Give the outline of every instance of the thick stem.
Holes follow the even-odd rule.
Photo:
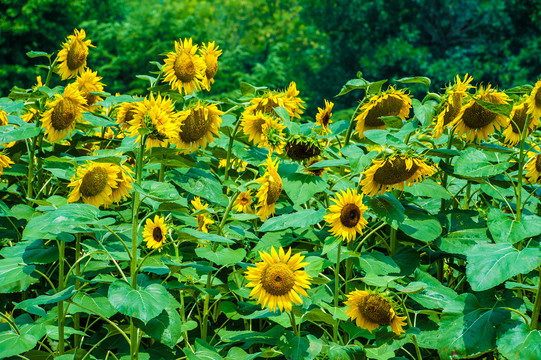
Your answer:
[[[363,103],[361,101],[355,110],[350,121],[350,124],[348,128],[343,146],[347,146],[349,143],[352,133],[355,122],[354,121],[356,115]]]
[[[390,255],[393,256],[396,252],[398,248],[397,231],[395,228],[391,227],[390,232]]]
[[[300,337],[300,329],[297,329],[296,320],[295,322],[295,317],[292,311],[289,311],[288,314],[290,318],[290,320],[293,330],[294,334],[298,337]]]
[[[539,269],[539,283],[536,295],[536,299],[534,305],[531,319],[530,328],[533,330],[539,329],[538,327],[539,317],[541,309],[541,266]]]
[[[340,289],[339,282],[339,277],[341,250],[342,245],[341,242],[338,245],[337,254],[337,258],[335,266],[334,280],[335,284],[334,295],[334,302],[335,312],[338,307],[339,301],[339,293]],[[338,337],[338,331],[339,321],[340,320],[336,319],[336,322],[333,328],[333,340],[336,344]]]
[[[212,285],[212,275],[210,271],[207,275],[206,293],[205,296],[203,310],[201,325],[201,339],[205,342],[207,338],[208,324],[209,310],[210,298],[210,294],[208,291]],[[215,252],[218,244],[214,243],[212,246],[212,251]],[[212,261],[208,263],[211,267],[214,265]]]

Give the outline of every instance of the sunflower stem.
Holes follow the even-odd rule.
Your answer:
[[[81,274],[80,263],[79,259],[81,254],[81,233],[76,233],[75,254],[75,275],[80,276]],[[74,327],[75,330],[78,331],[80,330],[80,312],[76,312],[73,317]],[[80,348],[82,337],[78,334],[74,334],[74,346],[76,349]],[[80,288],[80,280],[77,278],[75,278],[75,291],[78,291]],[[69,276],[69,270],[68,273]]]
[[[290,320],[293,330],[295,336],[300,337],[300,327],[298,330],[296,324],[295,317],[292,311],[289,311],[288,314],[290,318]]]
[[[363,103],[361,101],[355,110],[350,121],[350,122],[346,135],[344,143],[344,147],[348,145],[351,137],[353,128],[355,123],[354,120],[356,116],[356,115]]]
[[[397,231],[395,228],[391,227],[390,232],[390,255],[393,256],[396,252],[398,248]]]
[[[338,307],[339,301],[339,292],[340,288],[339,283],[339,277],[341,250],[341,245],[342,247],[341,240],[338,245],[337,252],[337,258],[335,268],[334,280],[335,284],[334,295],[334,305],[335,309],[334,311],[336,312]],[[336,344],[338,337],[338,331],[339,321],[340,320],[336,319],[336,322],[333,328],[333,340]]]
[[[418,344],[417,341],[416,335],[412,335],[412,342],[415,348],[417,357],[418,360],[422,360],[422,355]],[[406,316],[407,323],[410,328],[412,328],[413,327],[409,314],[406,307],[405,302],[406,299],[402,299],[404,300],[401,300],[401,305]]]
[[[219,225],[218,231],[218,235],[222,235],[223,231],[223,228],[230,212],[236,200],[240,193],[239,191],[236,191],[232,198],[231,198],[227,208],[226,209],[221,221]]]
[[[201,339],[206,342],[207,336],[207,329],[209,312],[210,294],[208,291],[212,285],[212,278],[210,271],[207,276],[206,292],[204,302],[203,312],[201,324]],[[212,251],[215,252],[219,243],[213,243],[212,247]],[[214,264],[211,260],[208,265],[212,267]]]
[[[227,181],[229,178],[229,171],[231,164],[231,157],[232,147],[241,122],[240,119],[237,119],[237,122],[234,129],[229,141],[226,157],[226,162],[224,176],[224,181]]]
[[[160,167],[160,169],[158,175],[158,182],[163,182],[164,180],[165,174],[165,170],[166,166],[162,163]]]
[[[63,355],[65,346],[64,341],[64,320],[65,322],[64,313],[64,301],[60,301],[57,303],[58,311],[58,333],[59,337],[58,350],[59,355]],[[64,290],[64,269],[65,247],[65,242],[59,240],[58,243],[59,255],[58,278],[58,292]]]
[[[29,156],[28,163],[27,188],[27,194],[26,194],[28,201],[29,206],[31,197],[32,199],[33,193],[34,168],[35,158],[35,153],[37,145],[39,135],[38,135],[31,139],[31,143]],[[39,126],[39,122],[37,122],[35,126]]]
[[[522,129],[519,149],[518,170],[517,178],[516,199],[517,200],[516,207],[516,220],[521,222],[522,205],[521,201],[522,183],[523,172],[524,154],[524,145],[528,132],[527,130],[530,122],[531,114],[528,114],[525,121],[524,128]]]
[[[530,329],[534,330],[539,329],[538,326],[539,318],[541,310],[541,267],[538,268],[539,274],[539,282],[537,292],[536,294],[536,298],[533,309],[532,314],[530,325]]]

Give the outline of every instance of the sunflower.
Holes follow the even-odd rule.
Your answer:
[[[8,125],[8,121],[7,114],[4,110],[0,109],[0,126]]]
[[[133,189],[132,182],[133,182],[132,177],[129,175],[134,173],[128,167],[122,167],[116,164],[112,164],[113,168],[117,171],[117,185],[112,191],[111,198],[112,196],[112,201],[118,203],[124,199],[130,197],[130,193]]]
[[[275,312],[278,307],[281,313],[284,309],[287,311],[292,311],[292,304],[301,305],[303,301],[299,295],[308,296],[305,289],[309,289],[311,284],[311,277],[304,271],[299,269],[309,264],[301,261],[305,258],[298,253],[291,257],[291,247],[286,254],[281,246],[278,252],[272,246],[270,254],[263,251],[258,252],[262,261],[247,269],[245,276],[249,282],[246,287],[253,287],[250,294],[251,299],[257,298],[257,304],[261,304],[262,310],[267,305],[270,311]]]
[[[538,80],[535,85],[529,96],[527,101],[528,105],[528,112],[530,115],[531,113],[533,118],[540,118],[541,116],[541,80]]]
[[[125,102],[120,105],[116,114],[116,119],[117,119],[116,123],[121,125],[120,127],[122,131],[126,132],[128,130],[130,122],[132,121],[136,113],[136,109],[135,102]]]
[[[316,156],[320,155],[321,151],[321,148],[319,144],[315,139],[302,135],[294,135],[289,137],[285,147],[286,154],[290,159],[298,161],[309,159]]]
[[[480,105],[472,98],[462,109],[450,126],[455,126],[455,132],[459,135],[465,135],[466,140],[470,142],[477,140],[479,141],[487,139],[489,135],[495,132],[495,130],[507,126],[508,120],[505,116],[492,112],[484,108]],[[505,93],[493,90],[489,84],[486,88],[481,86],[475,96],[475,99],[495,104],[505,104],[509,101],[509,97]]]
[[[315,164],[321,161],[319,158],[315,158],[310,160],[303,170],[304,173],[309,174],[320,177],[322,177],[323,173],[325,172],[326,168],[313,169],[309,169],[311,165]]]
[[[466,74],[463,81],[457,74],[456,77],[455,84],[447,89],[446,94],[446,99],[443,103],[441,110],[436,119],[436,123],[433,134],[434,138],[439,138],[443,133],[444,128],[449,125],[452,121],[456,119],[462,108],[462,103],[467,94],[467,90],[473,86],[468,85],[474,78]]]
[[[250,214],[253,213],[252,207],[251,207],[253,195],[252,196],[252,191],[253,190],[249,189],[245,192],[243,192],[239,194],[234,203],[233,209],[235,209],[237,213],[238,212]]]
[[[524,169],[527,171],[525,175],[526,178],[529,183],[536,183],[540,180],[541,168],[541,155],[540,150],[538,146],[533,149],[536,151],[530,151],[527,153],[528,159]]]
[[[325,108],[319,108],[318,106],[318,112],[316,115],[316,124],[321,126],[322,128],[322,133],[324,134],[331,133],[332,135],[332,132],[329,128],[329,126],[332,122],[332,110],[334,105],[335,104],[325,99],[324,101],[325,103]]]
[[[335,203],[329,207],[330,213],[324,217],[326,221],[331,227],[331,233],[335,236],[348,241],[354,240],[358,234],[362,234],[364,227],[368,224],[367,220],[363,217],[363,213],[368,209],[362,202],[363,198],[362,194],[358,194],[356,189],[348,189],[337,194],[337,198],[330,199]]]
[[[236,158],[231,158],[230,161],[230,169],[236,169],[237,172],[243,172],[245,171],[248,164],[248,163],[240,159]],[[227,159],[221,159],[220,158],[218,167],[221,168],[225,168],[227,163]]]
[[[218,70],[218,57],[222,54],[222,50],[218,49],[218,46],[215,46],[215,42],[210,42],[207,44],[203,43],[200,52],[205,62],[206,66],[204,82],[207,89],[210,90],[210,85],[214,83],[214,78]]]
[[[42,116],[42,123],[44,128],[46,129],[45,134],[48,140],[53,143],[57,142],[70,134],[74,129],[77,121],[82,119],[83,113],[86,109],[86,100],[82,94],[78,89],[76,83],[71,83],[66,86],[62,96],[57,96],[55,100],[48,104],[49,110],[45,111]]]
[[[152,249],[157,249],[161,253],[162,247],[166,240],[166,235],[168,231],[168,227],[166,223],[164,217],[157,216],[156,214],[153,221],[149,218],[147,218],[142,234],[143,236],[143,240],[146,244],[147,248]]]
[[[219,110],[217,104],[201,105],[200,100],[195,107],[182,111],[179,116],[180,125],[177,130],[178,136],[176,136],[174,142],[179,149],[183,149],[185,154],[195,152],[200,146],[204,149],[210,143],[215,140],[213,134],[219,137],[219,128],[222,122],[221,116],[223,112]]]
[[[270,117],[266,117],[265,120],[261,127],[262,132],[261,141],[257,145],[258,147],[263,148],[268,148],[271,155],[275,150],[278,154],[282,154],[283,140],[284,135],[283,130],[287,127],[280,123],[276,118]]]
[[[36,109],[31,107],[25,109],[26,113],[23,114],[21,118],[23,118],[21,119],[27,123],[30,123],[39,118],[39,111]]]
[[[11,168],[11,164],[14,164],[14,162],[7,156],[3,154],[0,154],[0,175],[4,174],[3,173],[4,168]]]
[[[206,68],[205,59],[197,54],[198,44],[192,45],[192,38],[175,41],[175,51],[168,53],[162,70],[165,74],[164,82],[168,82],[173,90],[178,90],[181,95],[183,93],[187,95],[192,94],[194,90],[198,90],[202,88],[206,88],[205,78]]]
[[[379,294],[376,294],[361,290],[356,290],[346,295],[348,300],[343,303],[348,306],[346,313],[351,319],[356,321],[356,325],[371,332],[381,326],[390,325],[392,330],[396,335],[400,335],[405,332],[402,327],[407,324],[403,321],[408,318],[404,316],[398,316],[393,308],[393,304],[386,298]]]
[[[398,188],[402,191],[405,185],[410,186],[422,180],[427,176],[432,175],[436,170],[434,167],[427,164],[422,159],[403,155],[395,155],[391,157],[383,160],[373,160],[372,164],[364,173],[364,177],[360,184],[363,193],[370,197],[383,194],[389,190]]]
[[[64,80],[72,78],[83,72],[87,63],[87,58],[89,51],[88,49],[91,44],[91,40],[85,40],[86,36],[84,28],[79,31],[75,28],[74,35],[69,35],[66,43],[62,44],[63,48],[58,55],[58,60],[60,63],[58,70],[58,74],[60,75],[62,80]]]
[[[102,205],[106,207],[113,202],[113,189],[117,188],[118,180],[118,171],[111,163],[91,163],[78,167],[68,186],[73,188],[68,198],[68,202],[75,202],[82,198],[83,202],[98,207]]]
[[[279,162],[277,159],[274,163],[270,157],[265,162],[266,167],[264,175],[255,181],[262,183],[256,195],[258,202],[257,206],[258,208],[257,215],[260,216],[261,220],[264,220],[275,213],[275,205],[282,191],[282,181],[277,171]]]
[[[197,230],[203,232],[208,233],[209,231],[207,226],[215,223],[214,222],[214,221],[208,217],[208,215],[204,213],[200,213],[202,214],[198,214],[195,218],[198,222],[198,226]],[[195,197],[191,202],[191,203],[194,208],[194,212],[196,211],[203,210],[208,208],[208,204],[203,205],[201,201],[200,197]]]
[[[412,104],[411,99],[403,90],[395,90],[391,85],[387,91],[379,95],[370,98],[370,101],[361,107],[360,112],[355,118],[357,122],[356,126],[356,130],[359,134],[359,138],[364,138],[364,131],[368,130],[383,129],[387,128],[381,117],[392,116],[396,116],[403,120],[405,120],[409,113]]]
[[[79,90],[86,99],[86,105],[90,107],[90,110],[95,110],[96,106],[93,105],[104,99],[100,97],[89,93],[92,92],[103,92],[104,88],[104,84],[99,81],[102,80],[102,77],[97,76],[97,71],[95,72],[89,69],[85,69],[77,78],[75,83],[76,83]]]
[[[146,144],[147,149],[156,146],[166,146],[169,142],[174,141],[178,135],[178,113],[175,112],[173,101],[159,95],[155,99],[151,92],[150,99],[146,98],[142,101],[134,103],[133,111],[135,112],[132,119],[129,123],[128,133],[132,136],[137,136],[137,142],[141,142],[141,135],[138,129],[148,129],[149,132]]]
[[[300,114],[303,114],[305,108],[303,105],[304,101],[300,98],[298,96],[300,92],[296,89],[296,84],[293,80],[287,89],[284,93],[284,106],[288,112],[289,116],[292,118],[301,118]]]
[[[511,120],[507,128],[502,132],[505,137],[504,142],[509,145],[514,146],[519,143],[520,139],[520,134],[524,129],[524,128],[528,114],[528,105],[527,101],[522,101],[515,105],[514,105],[509,117]],[[528,126],[528,131],[527,136],[533,132],[537,127],[539,125],[540,119],[531,116]]]
[[[274,119],[270,116],[260,111],[253,113],[246,110],[245,111],[242,116],[241,125],[244,133],[249,136],[248,140],[255,144],[260,144],[262,140],[263,134],[263,125],[267,123],[272,123]]]
[[[274,114],[274,109],[278,107],[286,107],[285,102],[285,97],[283,93],[278,93],[271,91],[267,91],[259,97],[256,97],[250,100],[251,105],[247,106],[244,112],[243,116],[255,115],[260,112],[267,115]]]

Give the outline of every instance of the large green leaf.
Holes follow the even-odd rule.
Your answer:
[[[421,196],[440,199],[451,199],[453,195],[442,186],[430,178],[425,180],[414,185],[405,187],[405,190],[413,195],[417,196]]]
[[[235,264],[241,262],[245,258],[246,254],[246,250],[241,248],[234,250],[230,248],[219,247],[216,251],[212,251],[212,249],[208,247],[198,247],[195,251],[198,256],[202,258],[213,262],[218,265],[228,265]]]
[[[154,181],[143,181],[141,186],[134,183],[133,186],[136,191],[140,192],[143,198],[147,197],[155,201],[162,202],[169,202],[178,200],[181,198],[176,189],[175,186],[169,183],[166,183]]]
[[[26,309],[29,307],[33,306],[56,303],[67,299],[71,297],[75,294],[75,286],[71,284],[71,286],[59,292],[52,295],[41,295],[35,298],[25,300],[17,304],[15,308]],[[45,316],[46,314],[44,313],[40,316]]]
[[[524,274],[529,272],[541,264],[541,248],[527,248],[519,251],[510,244],[504,243],[498,244],[478,244],[466,253],[468,262],[466,269],[467,278],[473,290],[478,291],[487,290],[518,274]]]
[[[433,216],[412,208],[407,208],[405,213],[406,217],[404,221],[399,225],[399,229],[401,230],[412,238],[426,242],[432,241],[442,234],[442,229],[441,225],[437,218]]]
[[[376,214],[378,218],[383,220],[389,225],[395,229],[404,221],[405,217],[405,209],[402,204],[398,201],[394,195],[390,193],[386,193],[382,195],[373,197],[369,199],[368,203],[371,210]]]
[[[302,204],[309,200],[317,193],[324,191],[328,184],[320,177],[307,174],[291,173],[282,178],[283,185],[283,189],[291,200],[296,204]]]
[[[283,327],[277,325],[265,332],[249,331],[235,331],[223,329],[218,330],[218,334],[222,342],[229,343],[242,343],[244,346],[249,347],[255,344],[262,345],[269,345],[273,346],[277,344],[279,338],[284,331]],[[264,310],[264,312],[268,313],[268,310]]]
[[[9,247],[4,247],[0,252],[0,254],[6,258],[12,258],[16,257],[19,258],[21,262],[28,264],[47,264],[58,260],[58,250],[56,246],[46,246],[43,244],[43,240],[39,239],[34,241],[20,241],[15,246]]]
[[[424,288],[422,291],[410,294],[409,295],[412,299],[424,307],[430,309],[442,309],[445,307],[459,295],[452,289],[442,285],[437,279],[424,271],[418,270],[415,274],[415,282],[422,284]]]
[[[541,217],[534,215],[523,215],[520,221],[508,216],[499,209],[491,208],[487,216],[489,230],[495,242],[505,243],[509,243],[513,244],[522,240],[541,234]]]
[[[19,292],[27,289],[32,284],[38,281],[35,277],[31,276],[35,268],[35,265],[27,265],[21,262],[20,258],[0,259],[0,293],[6,293]]]
[[[486,228],[476,228],[472,229],[466,229],[448,233],[444,238],[438,239],[435,243],[440,249],[448,253],[464,255],[476,245],[481,244],[485,244],[489,242]]]
[[[222,185],[212,176],[206,171],[196,168],[191,168],[183,176],[179,171],[175,170],[168,172],[169,178],[178,186],[184,190],[196,196],[199,196],[209,201],[209,202],[223,206],[228,206],[228,199],[222,194]]]
[[[312,360],[321,352],[323,345],[322,341],[310,334],[303,337],[298,337],[291,332],[288,332],[281,336],[277,346],[283,353],[286,358],[292,360]]]
[[[5,358],[23,353],[24,352],[33,349],[36,345],[39,339],[31,334],[20,334],[20,335],[13,331],[9,331],[0,333],[0,358]]]
[[[178,312],[174,308],[168,307],[159,315],[151,319],[146,325],[141,322],[136,320],[136,325],[140,328],[147,334],[155,340],[173,349],[182,336],[183,331],[181,327],[182,321]]]
[[[541,359],[541,331],[537,330],[531,330],[528,326],[522,323],[505,332],[497,341],[498,349],[500,353],[508,359],[533,360],[537,360]]]
[[[473,148],[467,148],[457,160],[455,164],[454,170],[457,175],[461,175],[470,178],[482,178],[491,177],[502,173],[510,167],[510,164],[508,160],[509,156],[500,159],[496,164],[492,163],[484,152]]]
[[[317,223],[323,220],[323,218],[326,213],[326,209],[321,209],[317,211],[312,209],[305,209],[291,214],[287,214],[271,218],[266,221],[259,229],[260,232],[274,231],[292,228],[304,228]]]
[[[214,346],[210,345],[201,339],[197,338],[195,341],[195,346],[188,348],[184,348],[185,355],[187,356],[188,360],[222,360],[223,358],[217,351]]]
[[[71,299],[72,303],[69,308],[69,313],[71,314],[79,312],[90,314],[98,314],[108,318],[112,317],[117,311],[111,304],[106,296],[96,292],[92,293],[85,293],[84,291],[80,291]]]
[[[22,124],[18,127],[11,125],[0,126],[0,143],[8,143],[16,141],[23,140],[34,137],[40,133],[41,128],[33,124]]]

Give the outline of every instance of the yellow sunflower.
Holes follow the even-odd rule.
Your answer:
[[[81,120],[83,116],[83,112],[86,111],[86,100],[82,94],[78,89],[76,83],[71,83],[66,86],[62,96],[57,96],[55,100],[48,104],[49,110],[45,111],[42,116],[42,124],[45,129],[45,134],[48,140],[53,143],[60,141],[74,130],[76,122]]]
[[[116,123],[121,125],[120,128],[122,131],[127,132],[129,127],[129,125],[133,118],[136,113],[136,109],[135,102],[125,102],[120,105],[116,114],[116,119],[117,119]]]
[[[192,38],[175,41],[175,51],[167,53],[167,57],[164,61],[163,71],[165,75],[164,82],[168,82],[173,90],[178,90],[181,95],[184,91],[184,94],[188,95],[193,93],[193,91],[206,88],[205,78],[206,66],[204,58],[196,54],[198,49],[198,44],[192,45]]]
[[[178,134],[173,142],[176,144],[177,148],[182,149],[184,154],[196,152],[200,145],[203,149],[214,140],[214,135],[219,137],[219,128],[222,122],[221,116],[223,112],[219,110],[217,104],[201,105],[200,100],[195,107],[180,112],[179,117],[180,125],[177,129]]]
[[[291,247],[286,254],[281,246],[278,252],[272,246],[270,254],[263,251],[258,252],[262,261],[247,269],[245,276],[249,283],[245,286],[253,288],[250,294],[251,299],[257,299],[257,304],[261,304],[262,310],[267,305],[270,311],[275,312],[278,307],[281,313],[284,310],[291,311],[293,303],[297,305],[302,305],[302,298],[298,295],[309,297],[305,289],[309,289],[311,284],[311,277],[304,271],[299,269],[309,264],[301,261],[305,258],[298,253],[291,257]]]
[[[528,112],[530,115],[531,113],[533,118],[540,118],[541,116],[541,80],[538,80],[535,85],[529,96],[527,101],[528,105]]]
[[[279,162],[277,159],[274,163],[270,157],[265,162],[266,167],[264,175],[255,181],[262,183],[256,195],[258,202],[257,206],[258,208],[257,215],[263,220],[267,219],[271,215],[275,214],[275,205],[282,191],[282,181],[277,171]]]
[[[100,97],[89,93],[92,92],[103,92],[104,88],[104,84],[99,81],[102,80],[102,77],[97,76],[97,71],[95,72],[89,69],[85,69],[77,78],[75,83],[76,83],[79,90],[86,99],[86,105],[90,107],[89,109],[93,111],[96,107],[93,105],[102,100],[104,99]]]
[[[113,168],[117,171],[117,184],[115,188],[113,188],[111,196],[113,201],[114,202],[118,203],[124,199],[130,198],[130,193],[133,189],[132,182],[133,182],[132,177],[129,175],[134,173],[128,167],[122,167],[116,164],[112,164]]]
[[[77,168],[76,173],[72,178],[69,187],[73,187],[68,198],[68,202],[75,202],[82,198],[83,202],[98,207],[102,205],[106,207],[113,202],[112,194],[118,183],[118,171],[111,163],[90,163]]]
[[[0,126],[8,125],[8,121],[7,114],[4,110],[0,109]]]
[[[0,154],[0,175],[4,174],[3,173],[4,168],[11,168],[11,164],[14,164],[14,162],[7,156],[3,154]]]
[[[237,212],[252,214],[253,210],[251,206],[253,197],[251,188],[246,191],[239,194],[235,201],[233,205],[233,209]]]
[[[439,138],[443,133],[444,128],[450,125],[451,122],[456,119],[462,108],[462,103],[467,94],[467,90],[472,87],[469,83],[474,79],[470,76],[467,73],[462,81],[458,75],[456,75],[455,84],[446,90],[446,99],[441,110],[436,119],[436,124],[434,128],[433,135],[435,138]]]
[[[301,135],[296,134],[296,135],[289,136],[285,148],[286,153],[289,158],[296,161],[300,161],[309,159],[316,156],[320,155],[322,150],[320,145],[316,139],[307,136]]]
[[[335,203],[329,207],[330,213],[324,217],[326,221],[331,227],[331,232],[335,237],[340,237],[344,240],[350,241],[355,239],[358,234],[362,234],[364,227],[368,224],[367,220],[363,217],[363,213],[368,209],[362,202],[363,198],[362,194],[358,194],[356,189],[348,189],[337,194],[337,197],[330,199]]]
[[[346,295],[348,300],[343,303],[348,306],[346,313],[351,319],[356,321],[356,325],[371,332],[381,326],[390,325],[392,330],[396,335],[400,335],[405,332],[402,328],[407,324],[403,321],[408,318],[404,316],[398,316],[395,311],[391,302],[386,298],[380,295],[361,290],[356,290]]]
[[[335,104],[325,99],[324,101],[325,103],[325,108],[319,108],[318,106],[318,112],[316,115],[316,124],[321,126],[323,135],[324,134],[331,133],[332,135],[332,131],[329,128],[329,126],[332,122],[332,110],[334,105]]]
[[[203,232],[207,233],[209,232],[208,227],[208,225],[214,224],[214,221],[207,215],[209,214],[201,213],[194,218],[198,221],[198,226],[197,230]],[[194,207],[194,211],[203,210],[208,208],[208,204],[202,204],[200,197],[195,197],[191,202],[192,206]]]
[[[218,57],[222,54],[222,50],[218,49],[218,46],[215,45],[215,42],[210,42],[207,44],[203,43],[200,52],[205,62],[206,66],[204,82],[207,89],[210,90],[210,85],[214,83],[214,78],[218,70]]]
[[[267,91],[259,97],[256,97],[250,100],[251,105],[247,106],[244,112],[243,116],[256,115],[257,113],[261,113],[270,115],[274,113],[273,109],[279,107],[286,107],[285,102],[285,97],[283,93],[278,93],[271,91]]]
[[[533,149],[536,150],[527,152],[528,160],[524,168],[526,171],[525,177],[529,183],[536,183],[540,181],[541,167],[541,155],[540,150],[538,146]]]
[[[146,144],[147,149],[156,146],[167,146],[169,142],[174,142],[178,135],[178,125],[179,127],[178,114],[174,108],[173,101],[159,95],[155,98],[151,92],[150,99],[146,98],[142,101],[134,103],[134,112],[133,117],[129,123],[128,133],[132,136],[136,136],[138,144],[141,140],[141,135],[138,129],[148,129],[149,132]]]
[[[467,141],[472,142],[476,139],[479,141],[485,140],[498,129],[507,127],[509,121],[506,117],[487,110],[480,105],[472,98],[467,104],[463,106],[460,112],[450,125],[455,127],[455,133],[458,135],[464,135]],[[509,97],[505,93],[494,90],[489,85],[485,88],[481,85],[475,96],[476,99],[495,104],[504,104],[509,101]]]
[[[72,78],[83,72],[87,64],[87,58],[89,51],[88,49],[91,44],[91,40],[85,40],[86,36],[85,30],[83,29],[79,31],[75,28],[74,35],[69,35],[66,43],[63,43],[63,49],[59,52],[58,57],[59,64],[58,73],[61,77],[62,80],[64,80]]]
[[[259,145],[261,143],[263,135],[263,125],[267,123],[272,123],[274,119],[270,116],[260,111],[253,113],[245,110],[242,117],[241,124],[244,133],[249,136],[248,140],[255,144]]]
[[[392,189],[398,189],[402,191],[406,185],[410,186],[422,180],[427,176],[431,175],[436,171],[435,167],[429,165],[419,158],[402,155],[395,155],[391,157],[383,160],[373,160],[372,164],[368,169],[364,171],[364,176],[360,184],[363,193],[370,197],[383,194]]]
[[[528,102],[524,100],[513,106],[513,108],[510,114],[510,120],[509,124],[505,130],[502,132],[505,137],[504,142],[509,145],[514,146],[519,143],[520,139],[520,134],[524,129],[524,128],[528,114]],[[528,132],[526,136],[530,135],[537,127],[541,119],[531,116],[529,121],[528,128]]]
[[[31,107],[29,108],[25,108],[25,112],[26,111],[21,117],[25,122],[30,123],[39,118],[39,111],[36,109]]]
[[[248,164],[248,163],[240,159],[236,158],[231,158],[230,161],[230,169],[236,169],[237,172],[241,172],[245,171]],[[227,161],[227,159],[221,159],[220,158],[218,167],[221,168],[225,168]]]
[[[300,98],[298,96],[300,92],[296,89],[296,84],[293,80],[287,89],[284,93],[284,106],[288,112],[289,116],[292,118],[301,118],[300,114],[303,114],[305,108],[303,105],[304,101]]]
[[[400,90],[395,90],[391,85],[387,91],[379,95],[374,96],[370,98],[369,102],[362,106],[359,113],[355,118],[356,122],[356,130],[359,134],[359,138],[364,138],[364,131],[368,130],[383,129],[387,128],[381,117],[390,116],[396,116],[403,120],[405,120],[409,114],[412,102],[410,96],[404,92],[404,89]]]
[[[283,139],[284,135],[283,130],[287,127],[280,123],[277,118],[270,117],[266,117],[265,120],[261,127],[262,132],[261,141],[257,145],[258,147],[263,148],[268,148],[271,155],[275,151],[279,154],[283,152]]]
[[[320,177],[322,177],[324,172],[325,172],[326,168],[313,169],[309,169],[310,166],[321,161],[321,159],[319,158],[315,158],[310,160],[303,170],[304,173],[309,174]]]
[[[153,221],[149,218],[147,218],[142,234],[143,236],[143,240],[146,244],[147,248],[152,249],[157,249],[161,253],[162,247],[166,240],[166,236],[169,229],[166,223],[164,217],[157,216],[156,214]]]

